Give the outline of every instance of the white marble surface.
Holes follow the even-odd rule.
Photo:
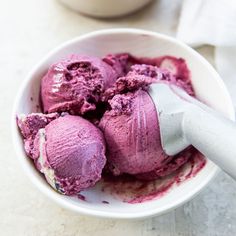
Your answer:
[[[90,31],[103,28],[118,27],[135,27],[153,30],[171,34],[175,28],[177,23],[175,19],[178,12],[178,4],[181,0],[169,1],[157,1],[142,11],[125,18],[113,20],[98,20],[79,15],[65,8],[53,0],[24,0],[18,1],[10,0],[6,1],[0,0],[0,27],[1,31],[0,38],[0,69],[1,73],[0,98],[0,109],[3,113],[0,117],[0,148],[1,152],[0,179],[0,235],[13,236],[30,235],[41,236],[52,235],[63,236],[86,235],[114,235],[137,235],[153,236],[158,235],[180,235],[203,235],[236,236],[236,183],[222,173],[205,189],[194,199],[176,210],[162,216],[138,221],[107,220],[82,216],[63,209],[49,200],[34,187],[27,178],[16,159],[16,155],[11,142],[10,126],[9,122],[11,114],[12,105],[17,91],[28,70],[44,55],[51,49],[66,40]],[[203,47],[199,51],[212,62],[213,56],[213,47]],[[172,14],[175,8],[177,13]]]

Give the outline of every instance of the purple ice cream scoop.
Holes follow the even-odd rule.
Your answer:
[[[116,82],[115,86],[107,91],[107,97],[114,96],[109,101],[111,109],[104,114],[100,122],[99,126],[103,132],[107,143],[107,155],[108,167],[114,175],[119,175],[125,173],[135,175],[139,178],[146,179],[155,179],[170,174],[186,163],[191,155],[189,151],[180,153],[173,158],[166,155],[163,150],[161,143],[160,130],[156,108],[148,92],[148,85],[161,81],[177,85],[185,89],[189,94],[193,95],[192,87],[187,83],[180,81],[171,73],[167,70],[150,65],[141,65],[132,65],[130,72],[126,76],[119,78]]]
[[[164,161],[166,156],[163,152],[161,145],[158,121],[156,110],[151,98],[148,93],[142,90],[138,90],[138,91],[121,95],[115,95],[110,102],[111,110],[106,112],[102,118],[99,126],[104,133],[107,145],[107,155],[108,165],[113,174],[118,175],[123,173],[136,174],[148,172],[154,170],[156,166],[159,166]]]
[[[54,189],[66,195],[74,195],[87,188],[94,185],[101,177],[102,170],[106,162],[105,151],[105,143],[102,132],[88,121],[78,116],[67,115],[57,118],[38,130],[36,136],[34,136],[31,154],[38,170],[44,174],[47,181]],[[17,122],[21,124],[20,128],[23,133],[24,131],[24,121]],[[23,137],[27,140],[27,135]],[[27,126],[28,122],[25,123]]]
[[[123,75],[122,65],[120,60],[112,60],[113,64],[111,65],[99,58],[90,56],[72,55],[66,59],[52,65],[49,69],[47,73],[43,78],[41,84],[41,97],[44,113],[59,112],[66,111],[72,114],[84,114],[88,111],[95,110],[97,102],[99,102],[101,94],[108,88],[111,87],[119,76]]]

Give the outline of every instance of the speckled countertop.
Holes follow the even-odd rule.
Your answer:
[[[159,0],[148,6],[144,10],[125,18],[112,20],[98,20],[79,15],[63,7],[54,0],[35,0],[5,1],[1,0],[0,5],[0,27],[1,31],[0,38],[0,69],[1,73],[0,98],[0,109],[2,113],[0,117],[0,147],[1,151],[0,180],[0,235],[4,236],[25,235],[43,236],[52,235],[61,236],[90,235],[103,236],[138,235],[152,236],[156,235],[171,236],[175,235],[232,236],[236,235],[236,183],[222,172],[194,199],[183,206],[165,215],[144,220],[132,221],[101,219],[82,216],[63,209],[49,200],[34,187],[24,174],[18,162],[11,142],[10,125],[10,119],[13,102],[17,91],[28,70],[50,50],[64,41],[93,30],[115,27],[134,27],[152,30],[172,34],[177,24],[176,18],[178,14],[180,0]],[[214,48],[206,46],[198,49],[208,60],[213,61]]]

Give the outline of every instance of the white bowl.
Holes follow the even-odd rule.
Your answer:
[[[175,208],[189,200],[203,189],[215,175],[218,169],[212,162],[208,161],[206,165],[195,177],[190,179],[175,187],[159,199],[137,204],[130,204],[122,202],[99,190],[95,187],[87,190],[84,194],[93,200],[89,202],[62,195],[56,192],[47,184],[45,180],[35,168],[31,161],[26,155],[23,148],[22,138],[17,127],[15,120],[16,114],[34,112],[38,103],[40,79],[45,73],[51,64],[60,60],[69,54],[74,53],[99,56],[103,56],[108,53],[128,52],[138,56],[155,57],[163,55],[171,55],[184,58],[187,62],[192,74],[192,83],[196,93],[197,97],[219,111],[223,112],[229,118],[234,119],[234,109],[229,95],[224,84],[219,76],[210,64],[194,50],[173,38],[153,32],[134,29],[112,29],[108,30],[103,30],[84,35],[65,43],[48,54],[42,61],[37,64],[24,81],[16,99],[13,113],[12,128],[13,138],[16,150],[17,156],[30,180],[45,194],[63,207],[70,209],[76,212],[100,217],[119,218],[141,218],[161,214]],[[105,204],[101,203],[101,199],[109,200],[110,204]]]
[[[149,3],[152,0],[99,0],[60,0],[63,4],[76,11],[89,15],[96,17],[100,17],[104,18],[109,17],[116,17],[125,15],[131,13],[140,9]]]

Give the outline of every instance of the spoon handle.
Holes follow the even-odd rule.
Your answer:
[[[185,139],[188,141],[197,149],[208,158],[216,164],[236,180],[236,123],[226,118],[222,114],[218,113],[210,108],[205,109],[196,105],[191,105],[185,112],[183,118],[182,127],[184,134]]]

